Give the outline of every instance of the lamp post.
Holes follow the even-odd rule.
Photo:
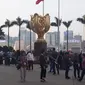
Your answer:
[[[20,31],[20,25],[19,28],[19,52],[21,50],[20,46],[21,42],[20,40],[21,36]]]
[[[58,39],[58,43],[57,48],[58,46],[58,53],[60,50],[60,33],[59,28],[61,24],[62,19],[61,21],[60,16],[60,0],[58,0],[58,18],[56,17],[55,16],[56,22],[52,22],[51,25],[52,26],[57,26],[58,28],[58,34],[57,32]]]
[[[31,28],[30,30],[30,51],[32,51],[32,39],[31,32]]]
[[[68,27],[67,29],[67,52],[68,50]]]
[[[9,26],[8,28],[8,48],[9,46]]]
[[[25,50],[27,45],[26,40],[26,33],[27,35],[26,30],[25,28]]]
[[[59,23],[60,15],[60,0],[58,0],[58,53],[60,50],[60,34],[59,29],[59,25],[60,21]]]
[[[68,29],[72,22],[72,20],[71,20],[67,22],[65,21],[63,21],[63,24],[66,26],[67,30],[67,52],[68,50]]]
[[[31,36],[32,38],[31,33],[31,27],[32,29],[31,22],[29,20],[27,23],[27,26],[25,27],[29,28],[30,31],[30,51],[32,51],[32,43],[31,45],[32,41],[31,40],[32,40]]]

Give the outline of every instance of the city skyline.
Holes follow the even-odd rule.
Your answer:
[[[30,15],[33,15],[34,13],[38,13],[42,15],[42,2],[38,5],[34,4],[36,3],[36,0],[29,0],[31,1],[27,0],[0,0],[0,8],[1,12],[0,19],[0,25],[3,25],[6,19],[9,19],[10,21],[15,20],[19,15],[22,19],[26,19],[30,20]],[[75,20],[79,17],[82,17],[85,13],[84,6],[85,0],[74,0],[76,1],[72,0],[60,0],[61,4],[60,5],[60,19],[61,17],[63,21],[74,20],[69,28],[69,29],[74,31],[74,34],[78,34],[83,35],[83,25],[79,22]],[[57,4],[58,0],[44,0],[45,2],[45,14],[48,13],[49,13],[49,14],[51,18],[51,22],[55,21],[54,17],[56,16],[57,17],[58,8]],[[16,26],[14,26],[10,28],[10,35],[13,36],[18,36],[18,27]],[[66,27],[62,24],[60,28],[61,35],[63,35],[63,33],[66,29]],[[50,27],[52,28],[48,31],[57,31],[57,28],[53,27]],[[7,35],[7,29],[5,28],[3,28],[4,31]],[[49,7],[52,6],[52,8]],[[77,28],[77,32],[76,30]]]

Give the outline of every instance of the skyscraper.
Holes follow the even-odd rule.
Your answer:
[[[48,32],[46,35],[45,39],[46,39],[48,47],[49,46],[58,46],[58,32]],[[59,36],[60,38],[60,34],[59,32]]]
[[[21,33],[21,37],[20,35],[21,40],[23,40],[25,44],[25,46],[31,45],[30,44],[30,31],[25,30],[27,29],[22,28],[20,32]],[[34,43],[36,39],[36,34],[35,33],[31,31],[31,42]]]

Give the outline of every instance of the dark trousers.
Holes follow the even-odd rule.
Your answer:
[[[78,65],[75,65],[73,66],[74,70],[74,76],[76,79],[76,75],[77,73],[79,79],[80,75],[80,67],[79,69]]]
[[[57,74],[59,74],[59,64],[56,64]]]
[[[83,69],[81,75],[80,80],[79,78],[80,82],[83,78],[85,74],[85,69]]]
[[[53,72],[53,64],[54,63],[50,62],[50,71],[48,72]]]
[[[10,65],[10,60],[11,59],[7,58],[5,60],[5,65]]]
[[[28,70],[32,69],[33,71],[33,61],[29,60],[31,61],[28,61],[28,63],[27,70]]]
[[[67,78],[68,77],[69,67],[70,66],[66,66],[65,71],[65,78]]]
[[[55,66],[56,66],[55,62],[53,62],[53,74],[56,74]]]
[[[46,77],[46,67],[45,69],[42,65],[41,68],[40,79],[42,79]]]

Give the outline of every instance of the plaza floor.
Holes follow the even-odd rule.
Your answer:
[[[64,71],[60,71],[60,75],[53,75],[52,73],[48,73],[47,71],[47,82],[44,83],[40,82],[40,78],[39,80],[40,76],[40,66],[38,65],[34,65],[34,70],[32,71],[27,71],[26,82],[25,83],[21,83],[20,80],[20,74],[19,70],[16,69],[16,67],[11,65],[12,66],[6,66],[2,65],[4,66],[0,66],[0,85],[85,85],[85,76],[82,82],[78,82],[77,80],[73,78],[73,72],[71,69],[70,73],[69,71],[71,79],[67,80],[65,79],[64,75]]]

